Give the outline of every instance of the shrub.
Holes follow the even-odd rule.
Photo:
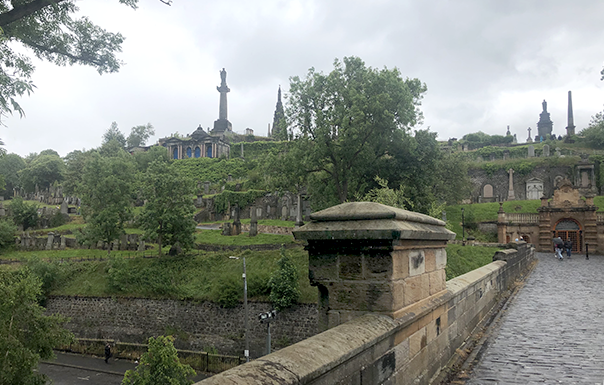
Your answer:
[[[300,296],[300,292],[298,280],[298,274],[295,266],[285,254],[285,249],[281,248],[281,258],[278,262],[279,269],[275,271],[269,282],[271,290],[269,298],[275,309],[280,310],[290,307],[298,302]]]
[[[17,229],[13,224],[6,220],[0,220],[0,251],[9,249],[13,247],[15,243],[15,237],[14,235]]]

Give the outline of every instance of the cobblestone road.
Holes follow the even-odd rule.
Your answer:
[[[569,260],[560,261],[554,258],[552,253],[537,253],[539,263],[497,324],[481,359],[467,385],[499,384],[604,384],[604,256],[590,256],[590,260],[586,260],[584,255],[575,255]]]

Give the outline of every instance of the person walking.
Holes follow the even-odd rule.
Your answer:
[[[108,342],[105,346],[105,363],[108,364],[108,361],[111,356],[112,356],[111,351],[111,347],[109,343]]]
[[[553,239],[553,241],[555,249],[555,258],[556,256],[559,260],[563,260],[562,249],[564,246],[564,241],[559,237],[557,237]]]
[[[572,248],[573,244],[570,238],[568,238],[564,243],[564,247],[566,251],[567,256],[570,260],[571,256]]]

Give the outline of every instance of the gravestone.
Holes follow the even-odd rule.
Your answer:
[[[483,160],[482,156],[477,156],[476,161],[478,162],[482,162]]]
[[[221,235],[226,236],[231,236],[232,234],[231,224],[227,222],[224,222],[222,226],[222,230]]]
[[[66,215],[68,215],[68,206],[66,201],[63,201],[61,204],[60,209],[60,213]]]
[[[143,253],[146,249],[144,240],[141,239],[139,244],[138,251],[143,251]]]
[[[490,157],[490,161],[495,161],[496,159],[495,155],[493,154],[491,154]]]
[[[122,234],[120,237],[120,244],[119,249],[123,251],[127,250],[128,248],[128,235],[126,234]]]
[[[528,157],[534,157],[535,155],[535,149],[533,145],[530,145],[528,148]]]
[[[250,211],[250,226],[248,235],[249,237],[253,237],[257,235],[258,234],[258,230],[257,211],[256,207],[252,207]]]
[[[558,157],[562,156],[561,155],[561,149],[558,147],[556,147],[555,150],[555,155]]]
[[[503,160],[508,160],[509,158],[510,153],[509,150],[505,150],[503,153]]]
[[[234,209],[234,218],[235,218],[232,225],[232,230],[231,235],[232,235],[236,236],[241,234],[240,210],[240,209],[238,205],[236,205]]]
[[[550,146],[546,144],[543,147],[543,157],[549,157],[550,155]]]
[[[228,174],[228,182],[232,182],[233,178],[232,179],[232,174]]]
[[[54,240],[54,234],[53,232],[49,232],[48,235],[48,237],[45,249],[47,250],[51,250]]]
[[[65,250],[66,246],[66,237],[64,236],[62,236],[60,240],[60,250]]]
[[[205,181],[204,184],[204,194],[206,195],[210,194],[209,193],[210,182],[209,181]]]
[[[285,206],[282,206],[281,215],[281,220],[287,220],[288,210],[287,206],[283,205]]]

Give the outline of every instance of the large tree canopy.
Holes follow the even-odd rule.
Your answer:
[[[302,167],[309,175],[310,188],[318,187],[321,196],[336,198],[319,205],[328,205],[353,199],[365,185],[368,174],[376,175],[375,162],[382,157],[387,157],[393,142],[422,119],[418,106],[427,86],[417,79],[403,79],[398,69],[376,69],[369,67],[358,57],[345,57],[343,61],[335,60],[333,70],[330,74],[317,73],[312,67],[305,79],[291,78],[287,114],[296,135],[295,141],[301,155],[297,167]]]
[[[24,112],[14,97],[29,93],[35,88],[30,79],[34,68],[29,57],[19,52],[19,44],[31,49],[38,58],[49,61],[58,65],[77,64],[93,66],[100,74],[117,72],[122,64],[115,54],[121,51],[121,47],[124,37],[118,33],[111,33],[96,25],[88,17],[74,18],[74,14],[78,9],[74,0],[0,0],[0,64],[0,116],[16,111],[22,116]],[[139,0],[119,0],[119,2],[135,8]],[[159,0],[165,3],[170,2]]]

